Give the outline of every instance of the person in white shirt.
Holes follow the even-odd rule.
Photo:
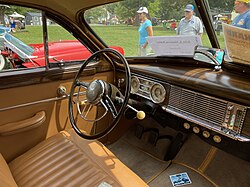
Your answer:
[[[201,21],[198,17],[194,15],[194,6],[191,4],[187,4],[185,8],[185,17],[181,19],[181,20],[177,28],[177,35],[202,35],[203,31],[203,25]]]

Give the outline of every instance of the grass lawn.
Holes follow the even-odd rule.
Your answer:
[[[110,46],[111,45],[121,46],[124,48],[126,56],[136,56],[138,52],[138,27],[134,26],[121,25],[109,26],[105,26],[101,25],[95,26],[94,25],[90,27],[92,27],[95,32],[99,35],[106,44]],[[26,26],[26,30],[21,32],[21,31],[12,34],[14,35],[24,42],[28,44],[35,43],[42,43],[42,26]],[[71,40],[75,38],[72,35],[66,31],[62,27],[55,25],[51,26],[48,26],[49,40],[50,41],[67,40]],[[155,36],[167,36],[176,35],[176,32],[173,30],[168,30],[160,26],[154,26],[153,31]],[[202,37],[202,41],[204,46],[211,46],[210,42],[206,33],[204,33]],[[224,40],[223,36],[218,36],[218,38],[222,48],[224,48]]]

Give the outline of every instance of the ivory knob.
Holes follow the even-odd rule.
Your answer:
[[[144,111],[138,111],[136,116],[139,120],[143,120],[144,119],[146,115]]]

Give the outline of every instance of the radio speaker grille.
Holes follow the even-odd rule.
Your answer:
[[[169,103],[168,107],[173,109],[176,111],[193,116],[193,117],[198,118],[211,123],[215,125],[221,126],[225,118],[225,116],[227,108],[227,102],[222,100],[221,100],[201,94],[175,86],[171,86],[170,94],[169,99]]]

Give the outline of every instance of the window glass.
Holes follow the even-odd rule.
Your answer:
[[[122,47],[124,50],[125,56],[148,56],[157,55],[160,47],[155,49],[155,46],[152,42],[148,44],[147,38],[158,36],[164,37],[166,43],[168,36],[186,35],[201,35],[201,40],[199,43],[205,46],[211,47],[211,45],[194,1],[183,0],[185,1],[164,0],[154,1],[155,0],[148,1],[144,0],[140,1],[134,0],[125,0],[125,1],[97,7],[87,10],[84,15],[85,19],[94,31],[108,46],[117,47]],[[185,15],[189,17],[187,21],[181,21]],[[178,31],[179,25],[181,25],[182,29]]]
[[[220,47],[226,50],[226,55],[224,60],[233,63],[243,64],[249,66],[250,62],[249,58],[250,48],[249,49],[250,43],[250,4],[249,0],[237,0],[233,1],[229,0],[220,1],[208,0],[210,13],[214,28],[220,43]]]
[[[49,50],[49,62],[52,63],[70,63],[72,64],[76,62],[81,62],[87,59],[91,54],[91,52],[80,42],[76,39],[75,40],[74,36],[65,29],[53,21],[48,19],[47,18],[48,32],[48,42],[49,42],[48,46]]]
[[[34,68],[44,66],[44,63],[39,63],[39,59],[44,59],[44,54],[39,52],[39,48],[36,48],[37,44],[41,45],[43,43],[42,34],[42,22],[37,19],[37,15],[41,15],[41,12],[39,10],[22,7],[18,6],[5,5],[1,4],[0,7],[0,48],[1,52],[0,59],[0,71],[12,71],[16,69],[25,68]]]
[[[30,68],[37,68],[46,66],[46,60],[44,51],[43,32],[42,12],[38,10],[24,7],[8,5],[0,5],[0,48],[1,52],[0,57],[0,72],[7,71],[11,71]],[[47,29],[48,29],[49,55],[49,62],[53,63],[60,62],[60,64],[69,62],[73,64],[73,62],[81,62],[91,55],[90,51],[73,37],[70,33],[50,19],[46,19]]]
[[[221,48],[225,48],[225,42],[223,34],[222,23],[231,24],[233,19],[235,18],[236,14],[234,10],[234,1],[230,0],[218,1],[212,0],[208,0],[209,5],[210,9],[209,10],[211,18],[213,22],[214,29],[217,35],[218,40]]]

